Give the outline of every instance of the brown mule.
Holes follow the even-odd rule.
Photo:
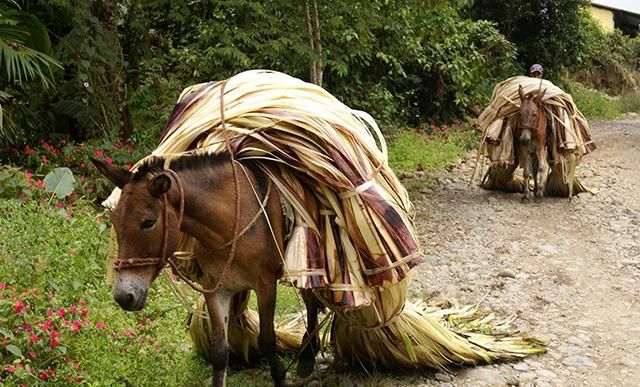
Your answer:
[[[543,197],[546,184],[549,172],[547,138],[548,140],[547,127],[547,120],[540,104],[547,90],[539,90],[525,94],[521,85],[519,87],[519,95],[521,103],[519,114],[519,122],[515,129],[514,137],[518,142],[517,148],[519,164],[523,169],[524,187],[524,191],[523,202],[528,202],[531,198],[530,179],[533,175],[534,183],[534,193],[536,198]]]
[[[209,360],[212,365],[214,386],[224,386],[229,357],[227,337],[230,304],[233,296],[241,291],[254,290],[257,296],[260,325],[259,345],[271,368],[271,374],[276,386],[284,385],[286,372],[277,354],[274,321],[277,282],[282,270],[281,252],[284,247],[284,230],[282,210],[279,197],[261,170],[251,162],[235,162],[227,155],[184,156],[171,162],[168,169],[164,168],[165,160],[158,157],[143,164],[136,173],[98,160],[92,160],[100,172],[122,190],[120,200],[111,214],[111,219],[117,233],[118,259],[115,264],[116,272],[112,293],[115,300],[124,310],[135,311],[145,307],[148,287],[168,263],[174,267],[173,258],[181,232],[194,237],[197,242],[195,250],[197,263],[203,274],[200,283],[209,291],[204,293],[208,310],[216,336]],[[311,337],[299,358],[298,369],[300,376],[306,377],[313,371],[319,343],[317,331],[318,301],[310,292],[302,292],[307,310],[307,338]],[[234,167],[239,197],[239,218],[236,219],[236,185],[234,181]],[[239,222],[237,240],[233,244],[235,222]],[[236,252],[229,254],[233,246]]]

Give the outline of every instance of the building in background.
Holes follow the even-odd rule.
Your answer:
[[[632,36],[637,36],[640,23],[640,0],[592,0],[590,10],[591,14],[601,25],[606,32],[611,32],[615,27],[621,30],[626,34]]]

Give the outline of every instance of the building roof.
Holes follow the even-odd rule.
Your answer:
[[[614,10],[619,10],[624,12],[631,13],[636,15],[640,15],[640,1],[636,0],[592,0],[591,3],[595,6],[606,8]]]

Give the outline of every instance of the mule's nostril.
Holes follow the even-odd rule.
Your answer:
[[[126,293],[124,297],[124,302],[128,305],[132,305],[135,297],[133,293]]]
[[[126,310],[131,310],[135,307],[136,299],[134,292],[120,291],[122,292],[114,292],[114,298],[121,307]]]

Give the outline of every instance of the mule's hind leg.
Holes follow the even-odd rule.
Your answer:
[[[313,293],[311,289],[302,289],[301,294],[305,304],[307,313],[307,330],[304,336],[303,343],[305,346],[299,356],[297,368],[297,375],[302,378],[309,376],[313,372],[315,365],[315,361],[316,355],[319,349],[319,333],[317,332],[318,322],[318,314],[321,304]]]
[[[214,294],[205,294],[205,298],[210,317],[212,330],[214,335],[210,358],[207,359],[213,367],[213,387],[224,387],[226,382],[226,370],[229,360],[228,337],[228,326],[230,303],[233,295],[222,289]]]
[[[260,326],[260,331],[258,340],[260,349],[262,353],[267,359],[269,363],[272,377],[276,386],[282,386],[286,375],[286,371],[278,357],[276,345],[276,339],[274,327],[274,320],[276,296],[276,283],[274,278],[271,282],[268,280],[261,284],[258,289],[255,289],[258,303],[258,307]]]

